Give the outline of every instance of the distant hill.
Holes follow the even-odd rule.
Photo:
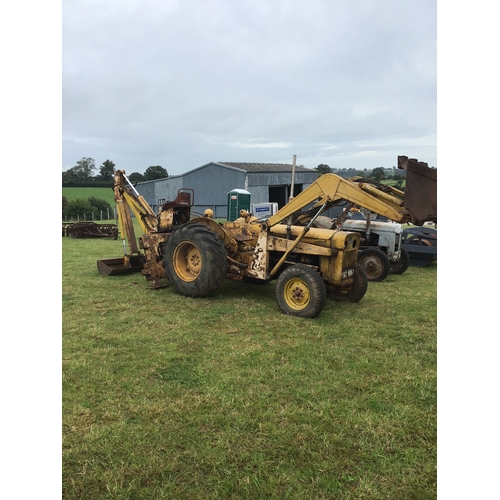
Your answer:
[[[80,198],[87,199],[93,197],[97,199],[103,200],[108,202],[112,208],[115,206],[114,194],[113,189],[109,188],[87,187],[62,187],[62,196],[64,196],[70,201]]]

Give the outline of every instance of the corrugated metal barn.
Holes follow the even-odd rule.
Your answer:
[[[184,174],[151,181],[138,183],[136,189],[143,196],[154,211],[158,212],[158,206],[168,201],[173,201],[176,197],[179,189],[192,189],[194,193],[193,214],[202,214],[207,207],[212,209],[216,218],[226,218],[228,206],[228,194],[235,189],[242,189],[250,193],[252,204],[276,202],[279,209],[287,202],[290,195],[293,168],[293,164],[255,163],[211,162]],[[317,171],[303,167],[295,166],[294,192],[295,196],[316,180],[318,176]]]

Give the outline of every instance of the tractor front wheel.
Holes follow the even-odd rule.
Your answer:
[[[358,302],[363,298],[366,293],[368,286],[368,281],[367,276],[360,264],[356,264],[356,269],[352,285],[346,288],[339,288],[333,291],[329,296],[335,300],[341,301]]]
[[[279,308],[284,314],[307,318],[313,318],[319,315],[325,305],[327,294],[325,283],[317,271],[302,264],[296,264],[289,267],[282,272],[277,280],[276,291],[276,297]]]

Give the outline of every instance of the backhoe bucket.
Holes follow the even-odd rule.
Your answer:
[[[406,170],[405,206],[411,214],[413,224],[420,226],[426,221],[437,223],[437,170],[428,167],[428,164],[405,156],[398,156],[398,168]]]
[[[108,276],[140,272],[144,266],[144,256],[141,254],[119,258],[100,260],[97,261],[97,267],[100,274],[104,276]]]

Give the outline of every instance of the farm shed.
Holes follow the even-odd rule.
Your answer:
[[[207,207],[212,209],[216,218],[227,218],[228,193],[235,189],[242,189],[251,193],[251,203],[260,203],[277,202],[280,209],[287,202],[290,194],[293,164],[216,162],[211,162],[183,174],[156,180],[138,183],[136,189],[143,196],[154,211],[158,212],[158,206],[168,201],[173,201],[176,197],[179,189],[194,189],[194,214],[202,214]],[[295,166],[294,194],[296,195],[316,180],[318,176],[316,170]]]

